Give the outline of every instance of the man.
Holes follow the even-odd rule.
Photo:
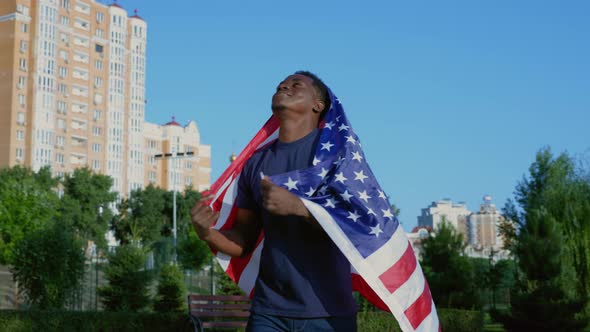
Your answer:
[[[272,110],[280,125],[278,140],[249,159],[242,171],[238,185],[237,212],[234,228],[218,231],[211,228],[219,215],[204,203],[213,197],[204,197],[191,211],[193,224],[198,236],[216,250],[232,256],[244,256],[251,252],[255,245],[260,231],[264,230],[265,242],[261,257],[260,270],[255,285],[252,309],[247,331],[356,331],[356,306],[352,296],[350,264],[322,229],[299,198],[288,190],[272,183],[268,177],[274,175],[311,167],[320,135],[318,125],[324,111],[328,109],[330,102],[325,84],[313,74],[300,71],[288,77],[280,83],[272,99]]]

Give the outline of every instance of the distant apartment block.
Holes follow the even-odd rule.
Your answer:
[[[462,235],[467,246],[465,250],[469,256],[487,258],[493,251],[497,258],[504,258],[508,256],[508,252],[504,248],[504,242],[499,230],[499,224],[505,219],[492,203],[492,198],[488,195],[485,196],[478,212],[471,212],[463,202],[455,204],[449,199],[445,199],[432,203],[428,208],[422,209],[422,213],[418,218],[418,226],[408,235],[417,251],[419,251],[420,241],[424,238],[426,233],[436,229],[444,219],[458,231]]]
[[[210,181],[210,146],[201,144],[198,130],[194,121],[184,127],[175,122],[161,126],[145,123],[145,88],[147,23],[136,13],[132,17],[118,4],[104,5],[93,0],[1,0],[0,5],[0,167],[22,165],[29,166],[35,170],[50,164],[55,175],[63,175],[79,167],[88,167],[98,173],[109,175],[114,179],[113,189],[125,196],[132,190],[152,183],[166,189],[180,189],[189,183],[196,189],[208,188]],[[168,161],[152,161],[151,156],[156,153],[181,152],[189,150],[195,151],[195,158],[170,165]]]

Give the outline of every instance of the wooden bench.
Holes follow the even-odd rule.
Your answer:
[[[208,328],[242,328],[246,327],[248,318],[251,315],[249,311],[251,306],[250,300],[247,296],[225,295],[206,295],[188,294],[188,310],[190,318],[194,331],[201,332]]]

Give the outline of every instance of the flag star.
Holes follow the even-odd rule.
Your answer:
[[[338,160],[337,160],[332,164],[339,166],[344,162],[345,158],[344,158],[341,156],[339,156]]]
[[[338,129],[339,129],[339,131],[345,130],[349,130],[347,129],[351,128],[343,123]]]
[[[368,199],[369,199],[372,197],[367,194],[366,190],[365,190],[361,192],[357,192],[359,193],[359,198],[365,201],[365,203],[368,203]]]
[[[297,190],[297,186],[295,185],[299,182],[292,180],[289,176],[288,181],[289,182],[282,184],[285,185],[289,190],[293,190],[293,189]]]
[[[353,158],[351,159],[361,162],[363,158],[362,158],[361,154],[357,151],[356,151],[351,154],[353,154]]]
[[[326,201],[326,204],[323,206],[330,208],[335,208],[336,201],[332,198],[328,198]]]
[[[364,179],[368,178],[366,177],[368,176],[364,175],[364,171],[362,170],[359,172],[354,172],[355,174],[355,180],[358,180],[362,182],[363,183],[364,183]]]
[[[321,162],[321,160],[314,156],[313,165],[314,166],[315,166]]]
[[[326,149],[324,150],[330,151],[331,147],[335,146],[333,145],[335,144],[331,144],[329,141],[326,143],[321,143],[322,147],[321,150],[322,150]]]
[[[347,142],[351,142],[353,144],[357,143],[356,142],[356,141],[352,135],[348,136],[345,136],[347,140]]]
[[[393,214],[392,214],[390,209],[386,209],[388,210],[382,210],[383,214],[384,219],[385,218],[388,218],[393,219]]]
[[[382,190],[378,190],[379,194],[379,198],[386,199],[386,196]]]
[[[357,222],[357,219],[361,218],[359,217],[361,216],[357,214],[356,211],[352,212],[349,211],[349,216],[346,218],[353,220],[353,222]]]
[[[341,198],[345,201],[350,202],[350,198],[354,196],[352,195],[351,195],[346,189],[345,192],[341,194],[340,193]]]
[[[315,189],[311,187],[310,187],[309,191],[305,193],[308,197],[310,197],[315,193]]]
[[[330,129],[330,131],[335,124],[335,123],[331,121],[326,123],[325,124],[324,128]]]
[[[376,217],[376,213],[370,208],[368,208],[368,210],[367,214],[370,215],[375,215]]]
[[[381,229],[379,224],[378,224],[374,227],[369,227],[371,228],[371,232],[368,234],[373,234],[377,237],[379,237],[379,234],[384,232]]]
[[[341,116],[340,115],[336,117],[336,121],[340,121]],[[338,102],[338,99],[337,100]]]
[[[336,174],[336,178],[335,181],[338,181],[344,184],[344,182],[348,179],[344,177],[343,172],[339,172],[341,173]]]
[[[317,175],[323,179],[325,178],[328,172],[328,170],[322,167],[322,171]]]

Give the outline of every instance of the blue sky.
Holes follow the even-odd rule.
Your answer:
[[[470,209],[477,210],[484,194],[491,194],[497,206],[502,206],[529,167],[538,149],[549,145],[556,153],[567,151],[574,155],[590,156],[590,18],[590,1],[439,1],[435,2],[353,1],[313,1],[281,2],[259,1],[173,1],[119,0],[119,4],[132,13],[135,7],[148,24],[146,121],[165,124],[173,115],[181,123],[197,120],[203,143],[212,145],[212,177],[217,178],[228,164],[228,157],[232,151],[239,152],[269,116],[271,96],[278,82],[294,71],[304,69],[318,73],[341,100],[354,129],[362,141],[366,156],[383,189],[401,210],[400,219],[407,231],[414,226],[421,209],[433,201],[448,197],[455,201],[465,201]]]

